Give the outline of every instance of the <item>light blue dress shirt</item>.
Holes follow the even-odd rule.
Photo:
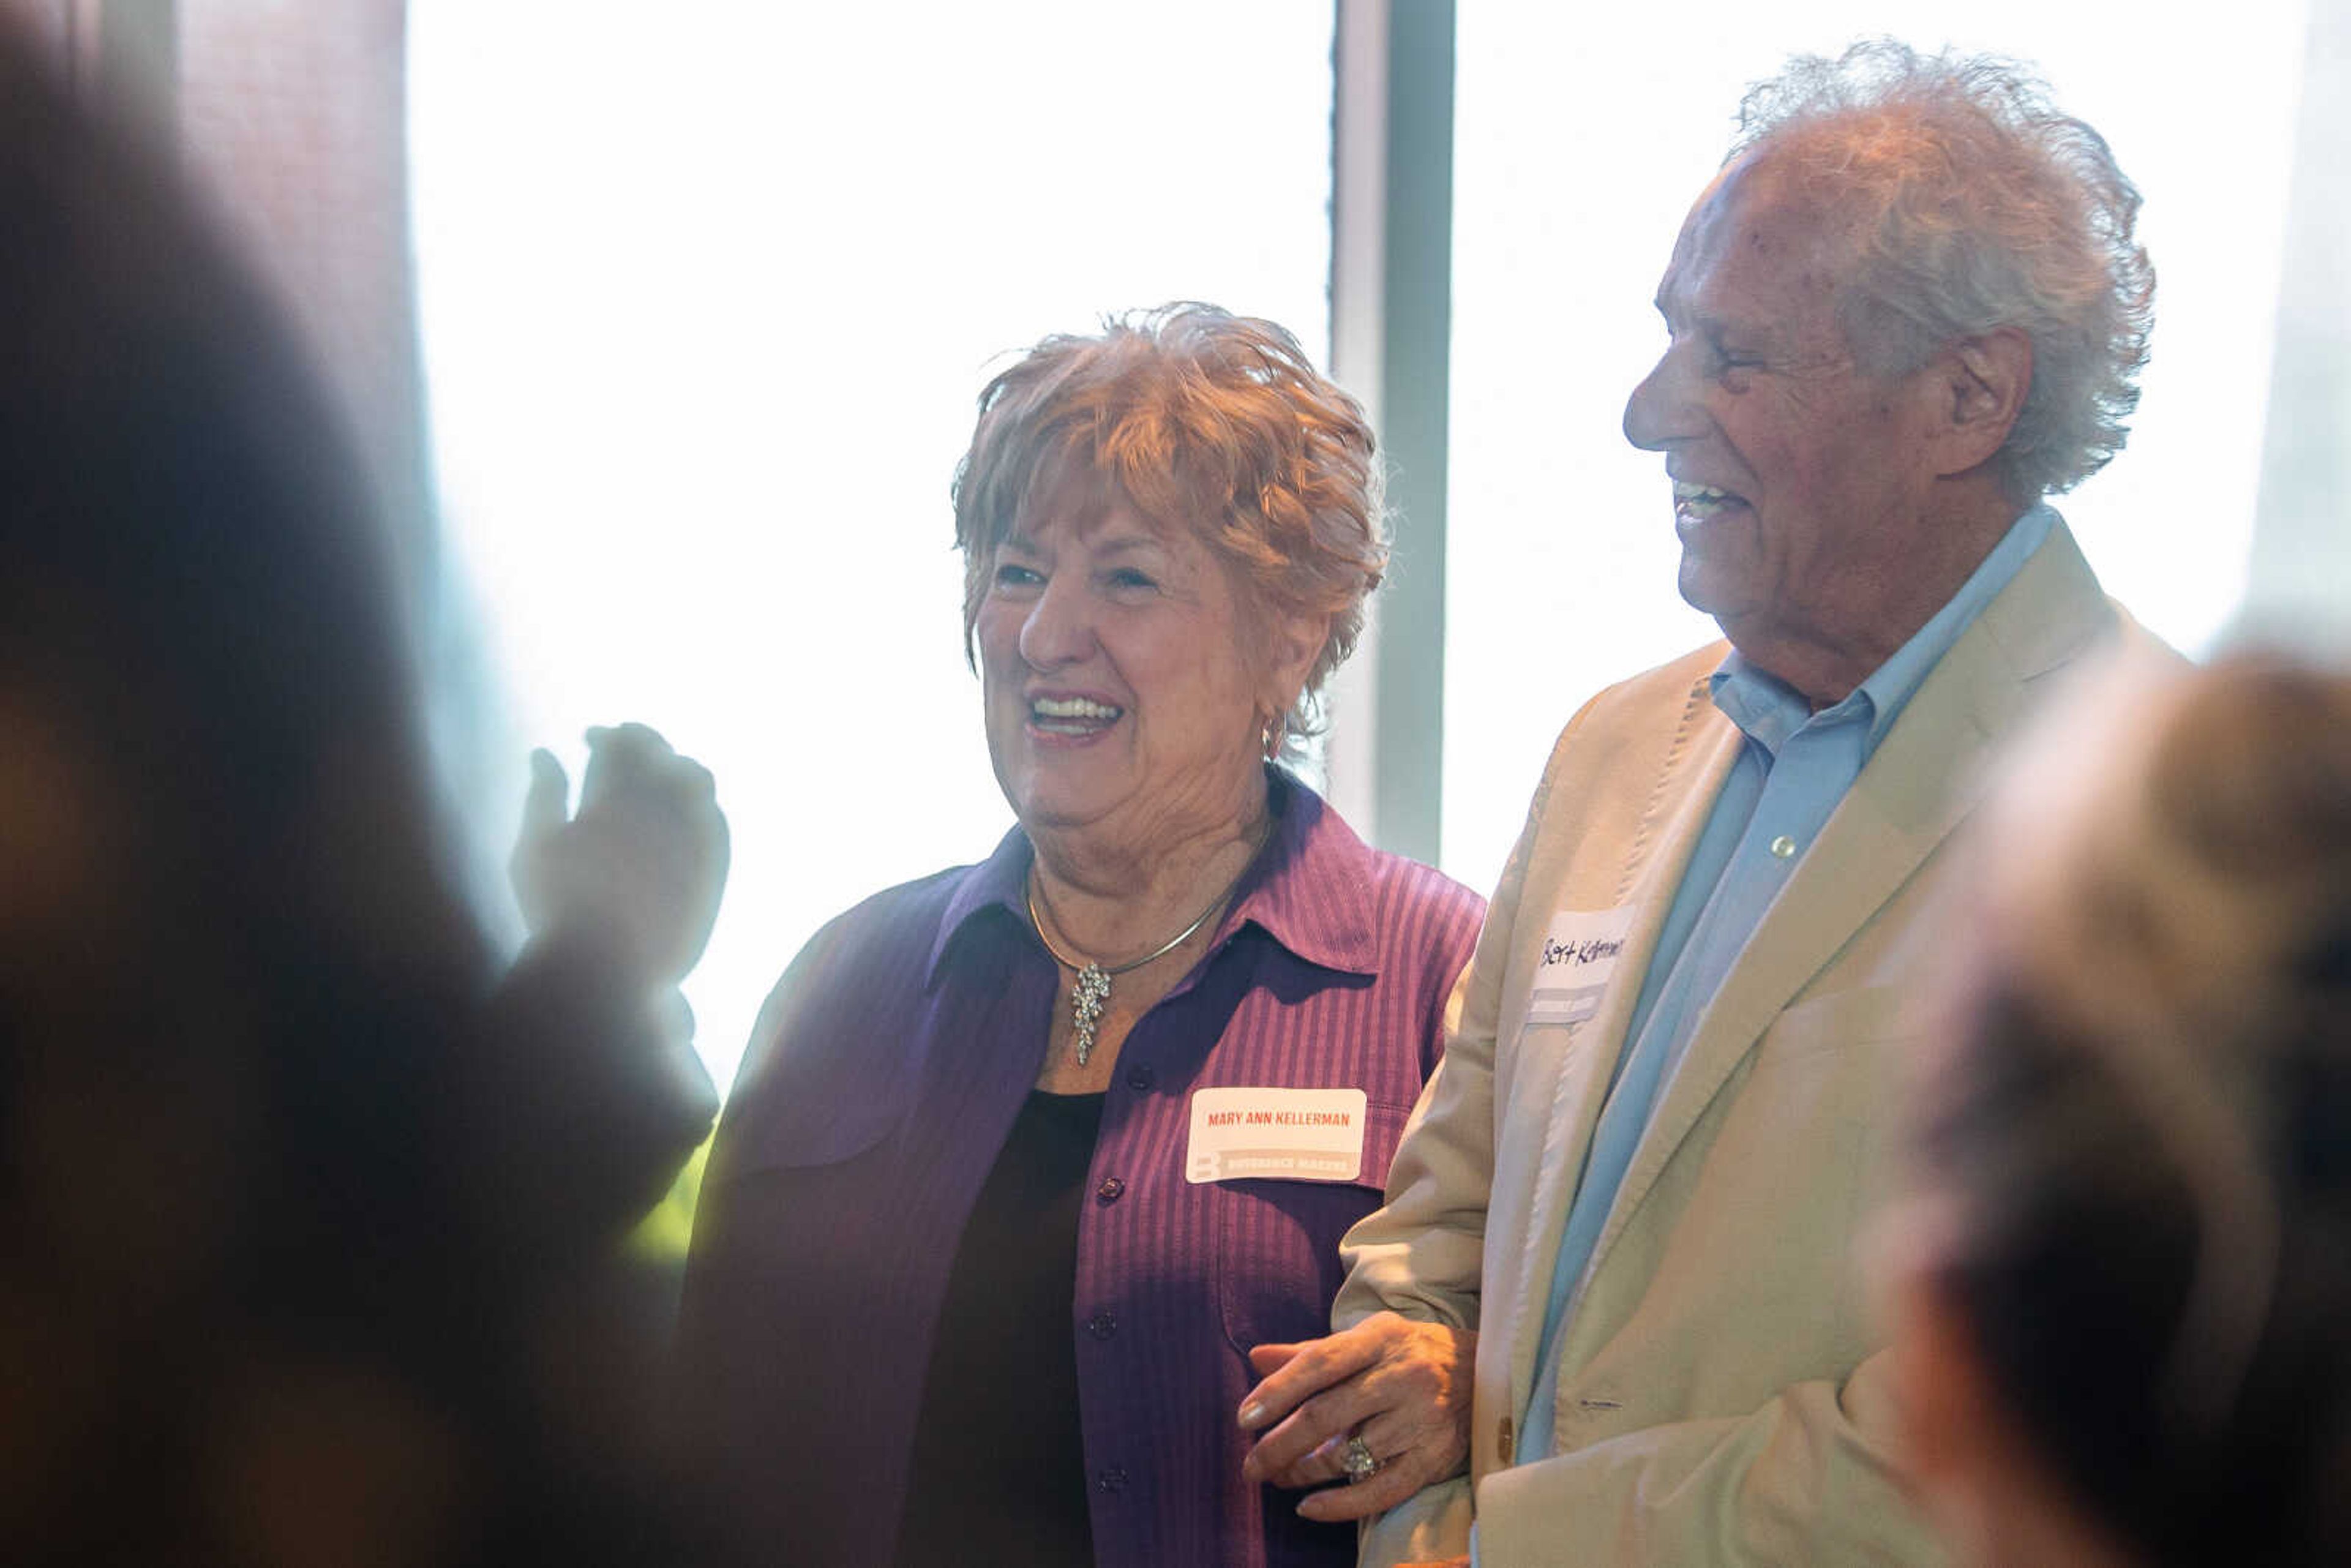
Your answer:
[[[1663,1089],[1677,1070],[1700,1017],[1789,876],[1929,671],[2047,538],[2058,516],[2045,505],[2025,511],[1949,601],[1858,688],[1834,706],[1813,714],[1797,692],[1731,653],[1711,677],[1711,700],[1747,737],[1704,829],[1670,907],[1627,1029],[1625,1049],[1595,1130],[1565,1226],[1544,1320],[1542,1349],[1517,1450],[1522,1461],[1552,1453],[1562,1332],[1583,1286],[1598,1238]]]

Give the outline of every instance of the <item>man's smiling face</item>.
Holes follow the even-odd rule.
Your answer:
[[[1844,643],[1867,632],[1921,532],[1933,477],[1919,372],[1883,377],[1857,365],[1839,309],[1854,263],[1849,230],[1792,188],[1766,158],[1734,163],[1701,196],[1682,229],[1656,299],[1672,340],[1656,366],[1630,395],[1624,427],[1633,444],[1667,455],[1682,553],[1678,587],[1688,603],[1713,615],[1732,642],[1751,656],[1788,642]]]

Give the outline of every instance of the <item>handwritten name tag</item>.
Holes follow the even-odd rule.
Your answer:
[[[1352,1182],[1360,1176],[1368,1097],[1361,1089],[1322,1090],[1234,1087],[1202,1089],[1192,1093],[1186,1172],[1188,1182],[1198,1184],[1249,1178]]]
[[[1627,904],[1606,912],[1559,911],[1553,915],[1541,950],[1537,973],[1531,989],[1526,1023],[1562,1025],[1581,1023],[1593,1015],[1620,959],[1637,906]]]

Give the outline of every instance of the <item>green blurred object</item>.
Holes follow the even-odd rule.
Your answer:
[[[633,1257],[666,1265],[682,1265],[687,1254],[695,1207],[712,1140],[706,1138],[687,1159],[666,1195],[637,1225],[626,1239],[625,1250]]]

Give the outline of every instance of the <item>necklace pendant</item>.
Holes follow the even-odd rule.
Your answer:
[[[1111,990],[1110,976],[1099,966],[1090,962],[1078,970],[1073,984],[1071,998],[1073,1030],[1076,1061],[1081,1068],[1087,1066],[1095,1043],[1097,1028]]]

